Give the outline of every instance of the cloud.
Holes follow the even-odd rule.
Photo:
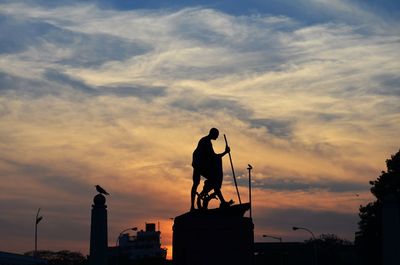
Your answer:
[[[237,100],[215,96],[209,96],[200,92],[187,90],[179,94],[177,98],[173,99],[170,105],[173,107],[182,109],[187,111],[194,112],[200,112],[206,114],[212,115],[216,112],[223,112],[241,118],[245,118],[250,115],[250,111],[240,104]]]
[[[54,81],[60,84],[70,87],[88,95],[97,96],[104,96],[109,95],[121,97],[127,97],[131,96],[139,98],[145,100],[150,100],[157,97],[165,96],[165,92],[166,88],[161,87],[157,87],[135,86],[115,86],[111,87],[99,86],[98,87],[94,86],[93,87],[86,84],[83,81],[72,78],[68,75],[59,72],[54,70],[47,70],[43,75],[50,81]]]
[[[107,61],[114,60],[122,60],[148,52],[152,48],[146,45],[125,39],[121,37],[117,37],[105,34],[87,34],[70,30],[44,21],[39,21],[33,18],[18,18],[8,15],[1,15],[0,19],[3,25],[0,27],[1,39],[0,54],[19,53],[33,47],[41,53],[45,54],[51,51],[52,55],[51,61],[74,66],[96,67]]]
[[[283,178],[269,178],[261,180],[257,180],[253,185],[258,188],[267,189],[286,191],[293,191],[300,190],[304,191],[321,190],[325,190],[331,192],[352,192],[356,193],[362,191],[368,190],[369,186],[367,183],[362,183],[347,181],[342,181],[336,180],[332,178],[322,178],[317,181],[312,181],[306,180],[307,178]]]
[[[351,2],[338,0],[333,1],[313,0],[299,0],[295,2],[288,0],[271,0],[267,2],[260,0],[236,1],[233,5],[231,1],[215,0],[193,0],[184,2],[177,0],[169,1],[164,3],[156,0],[140,1],[121,1],[115,0],[111,1],[103,0],[86,1],[95,4],[102,8],[122,11],[139,9],[156,10],[165,9],[172,10],[178,10],[188,7],[194,7],[211,8],[229,14],[237,16],[246,16],[256,14],[268,14],[277,16],[282,14],[311,23],[321,23],[334,20],[342,19],[346,19],[350,21],[356,21],[361,17],[367,16],[372,13],[381,17],[396,19],[400,8],[397,0],[388,0],[383,2],[378,0],[356,0]],[[66,0],[55,3],[41,0],[26,0],[25,3],[40,5],[44,7],[53,7],[66,6],[81,3],[77,1]],[[3,0],[3,2],[14,2],[10,0]]]
[[[70,86],[71,87],[75,89],[84,93],[91,94],[96,94],[96,89],[93,88],[87,85],[83,82],[72,78],[67,75],[66,75],[54,70],[47,70],[44,74],[45,78],[51,81],[55,81],[61,84]]]
[[[0,26],[1,40],[0,53],[10,53],[19,52],[25,49],[32,43],[32,40],[39,30],[40,30],[40,26],[46,25],[43,23],[34,25],[33,24],[29,31],[25,29],[24,24],[10,16],[2,15],[1,13],[0,17],[1,27]]]
[[[53,189],[59,192],[66,192],[73,196],[82,196],[82,194],[88,194],[93,193],[93,188],[90,187],[86,181],[80,180],[80,177],[74,176],[56,176],[49,175],[45,176],[37,176],[35,180],[41,183],[41,185],[46,185],[49,189]]]
[[[124,86],[120,85],[112,86],[93,86],[87,85],[84,81],[72,78],[68,75],[52,69],[46,69],[43,75],[46,78],[42,80],[37,80],[0,72],[0,91],[9,95],[17,93],[20,95],[25,95],[32,98],[43,97],[51,95],[55,96],[59,96],[63,94],[70,94],[71,89],[79,92],[87,96],[107,96],[105,95],[120,97],[136,97],[142,100],[148,101],[158,97],[162,97],[166,95],[166,88],[161,87],[143,86],[139,85],[135,86]]]
[[[28,78],[25,78],[18,76],[2,72],[0,72],[0,93],[4,94],[7,93],[11,93],[16,92],[21,94],[19,95],[28,94],[31,98],[45,93],[50,93],[46,86],[45,82],[41,80],[36,80]]]
[[[292,131],[291,126],[292,128],[292,122],[288,121],[269,119],[253,119],[252,121],[251,119],[251,124],[255,127],[263,127],[267,128],[268,132],[273,135],[279,137],[284,137],[282,138],[288,137],[292,135]]]
[[[376,87],[372,89],[371,90],[376,93],[381,95],[392,96],[400,96],[400,75],[383,75],[375,78],[377,82]]]

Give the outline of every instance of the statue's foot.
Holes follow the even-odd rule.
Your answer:
[[[218,198],[215,192],[210,195],[209,196],[209,200],[216,199],[218,200]]]
[[[235,201],[231,200],[228,202],[224,201],[226,202],[221,202],[220,207],[221,208],[227,208],[233,204],[235,203],[233,202]]]

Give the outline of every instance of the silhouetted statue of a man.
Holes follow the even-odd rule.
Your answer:
[[[193,168],[193,185],[191,191],[191,212],[195,209],[194,205],[198,184],[199,186],[201,175],[206,179],[203,190],[198,196],[201,198],[205,196],[213,189],[215,194],[221,202],[221,206],[230,205],[225,200],[222,195],[221,190],[223,176],[222,161],[223,156],[230,152],[230,149],[227,145],[224,152],[219,154],[215,153],[212,146],[211,140],[215,140],[219,137],[219,132],[217,128],[212,128],[207,136],[201,138],[199,142],[197,147],[193,153],[193,160],[192,164]],[[198,207],[200,206],[198,202]]]

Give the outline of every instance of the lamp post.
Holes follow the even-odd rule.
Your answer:
[[[116,243],[116,247],[119,246],[119,240],[121,236],[122,236],[124,232],[131,230],[133,231],[137,231],[137,227],[131,227],[133,228],[129,228],[124,230],[120,232],[117,238]]]
[[[39,216],[40,208],[39,208],[37,212],[36,218],[35,221],[35,248],[34,255],[36,258],[37,254],[37,228],[39,223],[43,218],[43,216]]]
[[[263,238],[267,238],[265,237],[276,239],[280,241],[282,244],[282,238],[281,237],[277,237],[264,234],[265,235],[262,235]]]
[[[293,226],[292,228],[294,231],[299,230],[304,230],[310,233],[313,239],[314,255],[314,264],[316,265],[318,264],[317,253],[317,249],[316,242],[317,244],[316,238],[313,232],[309,229],[303,227],[299,227]]]
[[[250,218],[252,218],[252,201],[251,186],[251,171],[253,168],[249,163],[248,165],[248,169],[247,167],[249,176],[248,184],[249,186],[249,194],[250,210]]]
[[[299,230],[304,230],[310,233],[311,234],[313,239],[316,240],[316,238],[313,232],[310,230],[306,228],[302,227],[294,227],[296,226],[292,227],[292,228],[294,231]]]
[[[124,232],[132,230],[130,231],[137,231],[137,227],[131,227],[133,228],[129,228],[125,229],[119,233],[119,234],[116,241],[116,247],[118,247],[116,250],[117,250],[116,263],[118,265],[119,261],[120,249],[119,250],[119,240],[121,236],[122,236]]]
[[[280,264],[283,265],[284,263],[284,255],[282,247],[282,244],[280,244]],[[279,240],[280,243],[282,243],[282,237],[278,237],[264,234],[261,236],[264,238],[272,238],[278,240]]]

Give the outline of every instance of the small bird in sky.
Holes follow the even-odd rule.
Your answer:
[[[109,195],[111,195],[109,193],[100,186],[98,185],[95,186],[97,191],[102,194]]]

